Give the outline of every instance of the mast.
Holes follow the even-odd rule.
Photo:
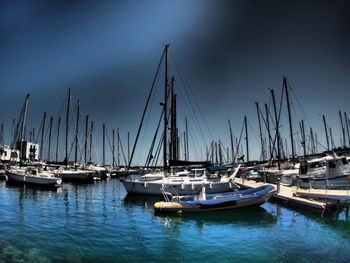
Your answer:
[[[168,51],[169,45],[166,45],[165,48],[165,74],[164,93],[164,129],[163,148],[163,164],[164,174],[168,173],[167,172],[167,110],[168,104],[167,106],[168,94]]]
[[[230,132],[230,136],[231,148],[231,160],[233,164],[234,161],[234,151],[233,136],[232,129],[231,125],[230,120],[228,120]]]
[[[89,115],[86,115],[85,130],[85,138],[84,153],[84,162],[87,163],[87,155],[88,139],[88,133]]]
[[[52,130],[53,116],[50,117],[49,132],[49,137],[48,152],[48,160],[50,160],[51,148],[51,140]]]
[[[115,165],[115,129],[113,129],[112,132],[112,159],[113,157],[112,162],[112,166],[114,169]]]
[[[69,124],[69,113],[71,97],[71,90],[69,87],[68,94],[68,100],[66,116],[66,130],[65,147],[65,160],[67,166],[68,164],[68,140]]]
[[[130,134],[128,131],[127,135],[128,147],[128,165],[130,162]]]
[[[1,124],[0,139],[0,145],[4,145],[4,134],[3,125],[3,121]]]
[[[90,142],[89,149],[89,162],[92,163],[92,137],[94,125],[94,123],[95,122],[91,121],[90,136],[89,144]]]
[[[117,159],[118,157],[117,161],[117,163],[118,161],[117,166],[120,167],[120,141],[119,132],[119,128],[117,128]]]
[[[171,126],[171,142],[170,153],[171,159],[176,160],[178,159],[178,151],[177,132],[177,123],[176,100],[176,96],[174,92],[174,77],[172,77],[171,80]]]
[[[265,104],[266,119],[267,127],[268,136],[269,146],[269,151],[271,161],[273,157],[273,153],[271,147],[271,136],[270,129],[269,114],[268,107],[266,103]]]
[[[219,157],[219,164],[221,165],[223,163],[222,158],[222,154],[221,143],[220,138],[218,143]]]
[[[56,149],[56,162],[58,162],[58,158],[59,146],[59,139],[60,129],[61,117],[59,117],[58,120],[57,130],[57,134]]]
[[[46,112],[44,112],[43,123],[41,134],[41,139],[40,152],[41,160],[43,160],[43,151],[44,139],[44,135],[46,120]]]
[[[346,112],[344,112],[344,118],[346,125],[347,134],[348,140],[348,145],[350,148],[350,137],[349,128],[349,124]]]
[[[329,128],[330,137],[331,141],[332,149],[336,148],[335,147],[335,146],[332,134],[332,130],[333,129]]]
[[[325,117],[323,114],[323,122],[325,131],[327,146],[327,151],[329,151],[330,150],[329,145],[328,133],[327,128]]]
[[[305,135],[304,122],[305,121],[301,120],[300,125],[301,134],[302,138],[302,144],[303,148],[304,156],[306,156],[306,139]]]
[[[246,138],[245,136],[246,142],[246,150],[247,158],[247,162],[249,162],[249,148],[248,133],[247,122],[247,118],[245,114],[244,116],[245,132]]]
[[[341,124],[343,139],[343,146],[345,149],[345,131],[344,127],[343,122],[341,111],[339,111],[339,115]]]
[[[183,132],[184,142],[184,156],[186,162],[187,160],[187,156],[186,141],[186,132]]]
[[[264,147],[262,134],[261,123],[260,117],[259,108],[258,102],[255,102],[256,106],[257,114],[258,118],[259,130],[260,135],[261,149],[261,157],[263,161],[264,159]]]
[[[279,130],[279,121],[278,121],[276,105],[274,91],[275,90],[271,89],[271,93],[273,102],[275,118],[276,130],[277,147],[277,152],[278,166],[279,171],[280,169],[280,147]]]
[[[312,154],[315,154],[315,145],[313,131],[311,127],[310,126],[310,131],[311,145]]]
[[[285,89],[287,102],[288,115],[289,119],[290,137],[291,141],[292,155],[293,164],[295,161],[294,142],[293,135],[292,121],[291,116],[290,104],[289,97],[289,95],[287,82],[287,78],[285,76],[283,79],[283,84]]]
[[[105,125],[103,122],[103,156],[102,161],[104,167],[105,165]]]
[[[77,108],[76,125],[75,142],[75,163],[79,162],[78,161],[78,139],[79,127],[79,123],[80,107],[80,100],[78,100],[77,104]]]
[[[24,134],[26,118],[28,107],[29,98],[29,94],[28,93],[25,100],[24,113],[23,119],[22,122],[21,129],[20,146],[20,154],[22,158],[23,156],[23,146]],[[26,156],[26,154],[24,154],[24,159]],[[14,139],[16,139],[15,137]]]
[[[186,135],[186,146],[187,156],[187,160],[188,162],[190,158],[189,157],[189,148],[188,133],[188,126],[187,117],[185,117],[185,121]]]

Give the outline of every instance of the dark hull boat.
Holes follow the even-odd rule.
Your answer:
[[[203,211],[224,210],[250,206],[258,206],[269,200],[269,198],[275,194],[276,190],[272,185],[267,185],[259,187],[241,191],[232,192],[217,194],[206,194],[204,198],[202,196],[202,201],[197,199],[201,199],[201,195],[191,195],[179,197],[173,197],[172,201],[164,202],[158,202],[154,204],[154,208],[155,212],[194,212]]]

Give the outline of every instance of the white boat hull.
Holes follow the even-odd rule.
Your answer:
[[[202,181],[190,183],[175,183],[169,184],[160,182],[156,182],[144,181],[144,182],[137,180],[125,179],[127,180],[123,180],[123,184],[126,190],[130,194],[157,195],[162,195],[161,189],[163,188],[165,192],[170,193],[174,195],[186,195],[197,194],[200,186],[204,185],[206,189],[206,193],[220,193],[224,192],[233,191],[234,189],[238,189],[234,183],[230,182],[207,182],[203,183]]]
[[[324,179],[326,178],[316,178],[318,179],[313,178],[305,179],[300,179],[300,177],[297,181],[297,186],[304,189],[333,189],[345,190],[350,189],[350,175],[344,175],[342,176],[330,178]]]
[[[62,182],[63,181],[59,178],[49,178],[34,176],[17,174],[9,171],[6,172],[6,173],[8,180],[18,182],[34,184],[41,185],[60,185]]]

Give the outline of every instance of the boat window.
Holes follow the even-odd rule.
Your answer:
[[[334,161],[329,161],[328,164],[329,168],[336,168],[336,162]]]
[[[348,160],[347,162],[346,158],[342,158],[342,162],[344,165],[348,164]]]
[[[319,162],[313,162],[315,163],[310,163],[310,168],[314,168],[319,167]]]
[[[303,174],[307,174],[307,165],[305,164],[301,164],[300,167],[300,173]]]

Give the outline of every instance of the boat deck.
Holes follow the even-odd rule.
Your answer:
[[[280,185],[278,193],[274,197],[274,199],[290,204],[294,205],[301,206],[314,211],[318,211],[324,213],[338,208],[338,201],[345,195],[350,201],[350,197],[346,191],[340,190],[327,190],[311,189],[303,190],[299,189],[295,186],[286,186]],[[251,180],[244,180],[241,178],[236,178],[235,183],[243,188],[248,188],[257,187],[268,184],[263,182],[258,182]],[[322,198],[322,200],[315,200],[312,198]],[[331,198],[336,195],[339,198]],[[269,184],[274,186],[278,188],[275,184]]]

